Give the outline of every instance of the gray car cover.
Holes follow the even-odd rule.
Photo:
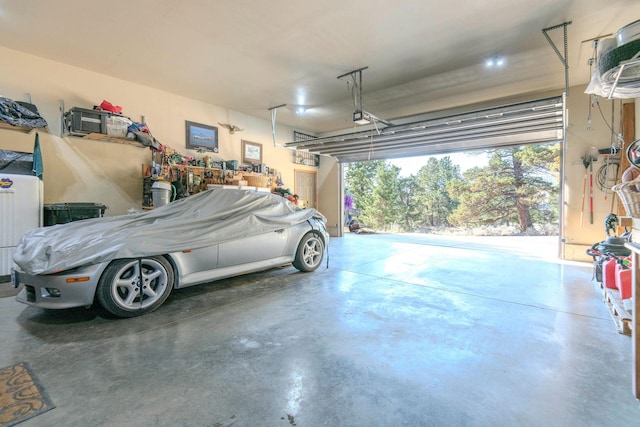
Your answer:
[[[70,269],[75,267],[118,259],[156,255],[191,249],[196,249],[231,240],[273,231],[316,218],[326,222],[325,218],[315,209],[300,209],[282,197],[274,194],[247,190],[225,189],[212,189],[143,213],[84,220],[31,230],[23,235],[14,252],[13,259],[22,270],[30,274],[47,274]]]

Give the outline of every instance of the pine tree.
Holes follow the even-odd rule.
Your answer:
[[[555,146],[543,145],[503,149],[494,151],[487,167],[470,169],[463,174],[463,180],[454,180],[449,183],[448,190],[457,198],[459,205],[449,218],[452,224],[459,226],[468,226],[518,222],[520,231],[524,232],[533,226],[533,216],[553,219],[554,215],[549,203],[558,192],[557,176],[553,175],[559,164],[558,150]]]
[[[372,201],[370,208],[365,214],[365,223],[379,229],[385,230],[391,228],[402,220],[402,207],[400,199],[400,181],[399,179],[400,167],[384,162],[377,165]]]
[[[415,204],[416,208],[415,217],[416,224],[422,227],[429,227],[445,225],[449,225],[448,218],[457,204],[450,195],[447,189],[447,183],[453,179],[460,178],[459,166],[454,165],[448,156],[439,160],[433,157],[429,158],[426,165],[420,168],[417,175],[416,180],[418,188],[415,195]]]
[[[408,177],[401,177],[399,180],[399,215],[399,226],[405,231],[412,231],[417,225],[416,219],[419,215],[419,201],[417,196],[420,189],[416,175],[411,175]]]

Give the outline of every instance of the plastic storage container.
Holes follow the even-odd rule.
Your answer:
[[[105,121],[106,129],[106,134],[109,135],[122,138],[125,138],[127,134],[128,128],[131,124],[131,121],[126,118],[112,115],[107,117]]]
[[[55,204],[44,205],[44,225],[49,226],[58,224],[62,224],[85,219],[102,217],[107,208],[105,205],[96,203],[61,203]]]
[[[151,188],[153,203],[153,207],[158,207],[163,206],[171,202],[175,195],[175,189],[170,183],[162,181],[157,181],[152,184]]]
[[[74,107],[64,115],[66,131],[72,135],[82,136],[91,133],[106,133],[106,119],[108,112],[85,109],[77,107]]]

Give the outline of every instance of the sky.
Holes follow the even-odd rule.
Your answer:
[[[400,176],[405,177],[412,175],[416,175],[419,169],[426,164],[429,157],[434,157],[438,159],[448,156],[450,157],[453,164],[460,166],[460,171],[463,172],[466,170],[477,166],[482,167],[488,165],[488,159],[487,154],[483,151],[475,151],[469,152],[452,153],[443,155],[423,156],[388,160],[388,162],[401,168]]]

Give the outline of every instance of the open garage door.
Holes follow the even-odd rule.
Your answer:
[[[285,146],[320,154],[333,156],[341,163],[449,153],[463,151],[559,141],[563,139],[564,106],[563,97],[559,96],[526,102],[496,107],[443,117],[387,126],[360,132],[354,132],[302,141],[296,141],[285,144]]]

